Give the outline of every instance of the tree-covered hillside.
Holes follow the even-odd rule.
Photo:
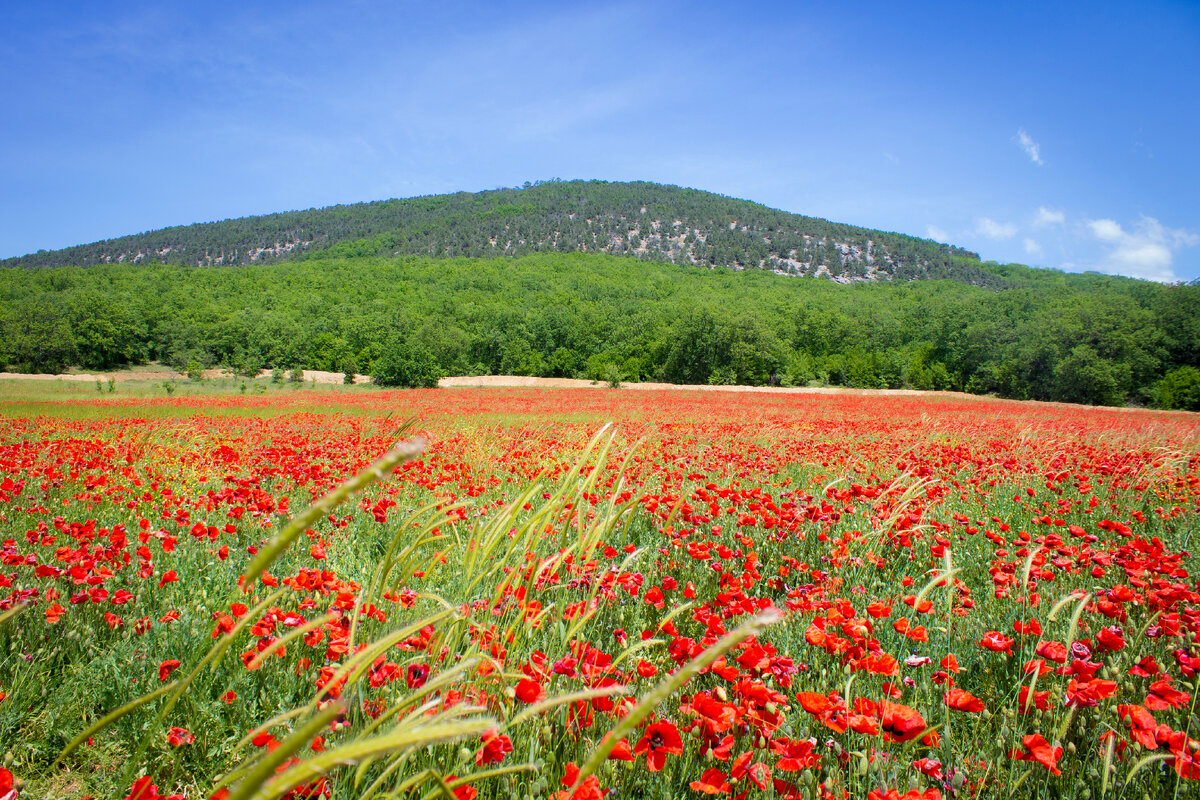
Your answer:
[[[71,364],[98,371],[144,360],[162,360],[180,368],[223,365],[247,372],[269,367],[371,372],[401,367],[401,374],[515,374],[697,383],[806,384],[964,390],[1012,397],[1110,404],[1132,401],[1200,410],[1200,287],[1168,286],[1126,279],[984,265],[1011,288],[997,290],[947,280],[845,285],[779,276],[767,271],[730,272],[603,255],[540,254],[517,258],[326,258],[229,268],[129,264],[33,270],[0,270],[0,363],[22,371],[58,371]]]
[[[539,252],[607,253],[690,265],[739,269],[766,269],[792,275],[830,278],[840,282],[945,278],[978,285],[1001,286],[1004,280],[981,266],[977,254],[935,242],[793,214],[707,192],[643,182],[554,181],[518,188],[356,204],[176,227],[2,261],[5,266],[39,267],[158,262],[199,266],[269,263],[315,255],[470,257],[521,256]]]

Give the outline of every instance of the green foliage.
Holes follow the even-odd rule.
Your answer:
[[[7,304],[0,316],[0,340],[4,341],[8,366],[22,372],[58,374],[62,372],[70,365],[77,363],[80,358],[75,336],[68,319],[62,308],[53,302],[53,298],[42,295],[31,298],[25,302]]]
[[[375,361],[372,374],[373,380],[377,385],[389,387],[418,388],[434,388],[442,375],[440,369],[432,353],[421,343],[412,339],[395,336],[385,346],[383,355]]]
[[[1160,407],[1168,409],[1180,409],[1192,411],[1200,411],[1200,370],[1192,366],[1183,366],[1168,372],[1159,383],[1157,387],[1158,403]]]
[[[357,361],[353,355],[347,355],[342,361],[341,370],[343,373],[343,383],[349,385],[354,383],[359,370],[359,366]]]
[[[1056,397],[1064,401],[1097,405],[1115,405],[1123,399],[1117,365],[1103,358],[1089,344],[1080,344],[1073,348],[1055,367],[1055,376],[1058,383]]]
[[[605,365],[605,375],[604,379],[609,388],[616,389],[620,388],[622,379],[621,369],[611,362]]]
[[[442,259],[419,257],[306,260],[229,269],[119,264],[80,269],[0,270],[0,354],[12,370],[48,372],[108,359],[114,368],[146,357],[186,370],[194,364],[225,364],[247,376],[260,367],[273,368],[273,380],[304,381],[303,369],[341,371],[352,359],[361,373],[398,373],[397,354],[384,352],[398,330],[406,332],[402,345],[421,352],[421,368],[404,374],[520,374],[608,380],[610,364],[625,381],[661,380],[692,385],[726,380],[753,385],[829,384],[865,388],[906,387],[991,393],[1013,398],[1097,403],[1152,402],[1181,408],[1185,392],[1163,376],[1194,363],[1200,348],[1200,327],[1186,319],[1200,296],[1200,286],[1167,286],[1099,275],[1073,275],[986,265],[1015,288],[993,289],[951,281],[843,285],[752,270],[733,272],[602,255],[536,254],[520,258]],[[126,331],[99,350],[76,332],[67,308],[90,308],[90,330]],[[98,305],[96,295],[128,300]]]

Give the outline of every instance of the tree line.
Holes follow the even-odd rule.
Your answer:
[[[996,289],[947,280],[842,285],[757,271],[732,272],[594,254],[538,254],[517,258],[339,257],[227,268],[129,264],[0,271],[0,363],[16,371],[57,372],[73,366],[100,371],[156,360],[182,370],[221,365],[248,374],[267,367],[373,373],[383,382],[420,386],[446,374],[515,374],[612,380],[764,385],[820,384],[867,388],[948,389],[1026,399],[1200,409],[1200,288],[984,264],[1010,288]]]

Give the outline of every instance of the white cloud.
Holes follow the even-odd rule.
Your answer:
[[[1023,241],[1024,248],[1026,253],[1031,256],[1040,256],[1043,254],[1043,250],[1040,244],[1036,241],[1030,238],[1025,238]]]
[[[1045,164],[1040,155],[1040,145],[1032,139],[1022,127],[1019,129],[1015,139],[1020,145],[1032,161],[1039,166]]]
[[[1054,225],[1061,225],[1065,223],[1065,215],[1063,211],[1050,209],[1044,206],[1040,206],[1037,211],[1034,221],[1034,225],[1038,227],[1046,227]]]
[[[1103,241],[1112,242],[1119,241],[1127,235],[1116,221],[1109,219],[1089,220],[1087,224],[1095,237]]]
[[[931,224],[927,226],[926,230],[927,238],[940,242],[945,243],[949,242],[950,236],[946,231],[937,226]]]
[[[1153,217],[1142,216],[1133,231],[1127,231],[1116,221],[1109,219],[1088,220],[1086,224],[1092,236],[1111,247],[1097,266],[1101,271],[1162,282],[1174,282],[1178,280],[1172,268],[1175,251],[1200,244],[1200,235],[1181,229],[1169,229]]]
[[[977,219],[975,232],[980,235],[994,239],[1008,239],[1013,237],[1017,232],[1017,225],[1010,223],[1000,223],[986,217]]]

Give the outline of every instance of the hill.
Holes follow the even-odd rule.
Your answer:
[[[224,266],[268,263],[314,256],[392,256],[469,257],[520,256],[543,252],[603,253],[696,266],[735,269],[763,269],[794,276],[825,277],[841,283],[943,279],[996,288],[1007,285],[1005,279],[984,267],[975,253],[915,237],[852,226],[785,212],[708,192],[644,182],[551,181],[514,188],[345,205],[174,227],[5,260],[0,265],[11,267],[46,267],[155,262],[196,266]]]

